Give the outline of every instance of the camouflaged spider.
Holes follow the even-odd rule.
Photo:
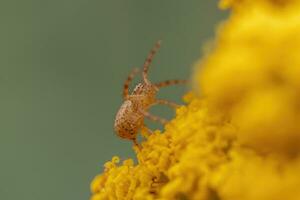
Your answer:
[[[161,41],[158,41],[154,47],[149,54],[143,66],[143,72],[142,74],[143,82],[136,85],[132,93],[129,95],[129,85],[134,77],[139,71],[136,67],[130,74],[124,84],[123,89],[123,95],[124,101],[122,105],[117,113],[114,124],[114,129],[118,136],[122,138],[132,140],[134,144],[138,146],[136,137],[138,132],[142,128],[146,128],[147,132],[152,132],[144,124],[144,119],[145,117],[151,120],[165,124],[167,123],[167,120],[153,115],[148,112],[150,107],[156,104],[161,104],[169,106],[175,109],[178,105],[172,102],[165,100],[160,99],[156,99],[156,95],[159,89],[159,88],[172,85],[178,84],[182,84],[186,83],[186,80],[170,80],[153,84],[148,80],[148,72],[149,66],[155,54],[160,47]]]

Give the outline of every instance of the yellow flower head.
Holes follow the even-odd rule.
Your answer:
[[[300,52],[300,2],[295,0],[222,0],[219,5],[223,8],[234,8],[228,21],[220,25],[214,45],[204,58],[199,61],[197,65],[198,70],[195,75],[195,82],[199,89],[187,94],[184,98],[187,104],[177,109],[175,118],[167,124],[163,133],[157,131],[151,135],[146,137],[141,149],[135,148],[138,163],[134,164],[132,159],[122,161],[117,157],[113,157],[111,161],[105,163],[103,173],[95,177],[91,185],[92,196],[91,200],[117,199],[124,200],[132,199],[137,200],[157,199],[162,200],[178,199],[201,200],[299,200],[300,194],[300,156]]]

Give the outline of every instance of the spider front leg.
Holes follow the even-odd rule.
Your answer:
[[[144,83],[149,84],[150,84],[150,81],[148,79],[148,70],[153,58],[155,54],[158,50],[160,47],[161,43],[160,39],[155,45],[148,55],[144,63],[143,67],[143,71],[142,76],[143,74],[143,79]]]
[[[140,70],[136,68],[133,68],[133,69],[129,75],[128,76],[123,86],[123,98],[126,99],[128,98],[129,94],[129,86],[133,79]]]

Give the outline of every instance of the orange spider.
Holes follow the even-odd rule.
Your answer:
[[[172,85],[178,84],[182,84],[186,83],[186,80],[170,80],[158,83],[152,84],[148,79],[148,72],[149,66],[155,54],[160,47],[161,41],[158,41],[154,47],[149,54],[144,64],[143,69],[143,82],[136,85],[132,93],[129,95],[129,85],[134,77],[139,71],[138,69],[134,69],[130,74],[124,84],[123,91],[123,95],[124,101],[116,115],[114,126],[114,129],[118,136],[122,138],[132,140],[134,144],[138,146],[137,139],[136,139],[138,131],[142,128],[146,128],[150,132],[151,132],[144,124],[144,118],[146,117],[154,121],[159,122],[162,124],[166,124],[167,120],[153,115],[148,112],[150,107],[156,104],[161,104],[169,106],[175,109],[178,105],[172,102],[166,100],[160,99],[156,99],[156,95],[159,89],[159,88]]]

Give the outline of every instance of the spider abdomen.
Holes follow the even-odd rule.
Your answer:
[[[115,120],[114,127],[115,130],[118,135],[123,138],[128,139],[132,139],[136,138],[136,135],[143,122],[144,118],[143,114],[139,111],[138,105],[136,105],[133,101],[129,100],[126,100],[122,105],[117,113]]]

